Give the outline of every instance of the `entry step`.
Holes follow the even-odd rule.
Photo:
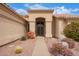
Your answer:
[[[43,39],[45,38],[41,36],[37,36],[36,39]]]

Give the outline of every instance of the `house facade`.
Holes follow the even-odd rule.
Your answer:
[[[26,15],[23,17],[18,14],[8,6],[5,4],[0,3],[0,46],[5,44],[9,42],[11,42],[18,39],[19,38],[25,35],[26,32],[30,31],[35,33],[35,37],[39,36],[48,37],[62,38],[66,36],[63,35],[63,30],[66,25],[69,24],[74,21],[79,21],[79,16],[75,16],[66,14],[54,14],[52,13],[56,10],[28,10],[28,15]]]
[[[79,20],[79,16],[75,16],[67,14],[53,14],[54,10],[28,10],[28,17],[25,17],[25,18],[29,23],[29,27],[28,25],[29,31],[36,33],[35,34],[35,36],[39,36],[50,37],[60,38],[64,38],[65,37],[63,33],[63,30],[66,25],[69,24],[74,21],[78,21]]]

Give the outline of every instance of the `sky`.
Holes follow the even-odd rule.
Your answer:
[[[30,9],[50,9],[54,10],[54,13],[52,14],[66,14],[79,15],[79,3],[7,3],[10,7],[11,8],[15,10],[15,12],[16,12],[21,15],[24,15],[28,14],[27,10]]]

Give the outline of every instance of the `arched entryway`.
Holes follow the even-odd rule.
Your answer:
[[[45,18],[39,17],[40,18],[36,18],[36,36],[45,36]]]

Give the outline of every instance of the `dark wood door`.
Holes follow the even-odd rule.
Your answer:
[[[45,36],[45,18],[36,18],[36,36]]]
[[[44,25],[42,24],[37,24],[37,36],[44,36]]]

